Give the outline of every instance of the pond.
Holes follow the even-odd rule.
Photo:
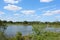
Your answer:
[[[21,32],[23,36],[27,35],[32,33],[32,26],[30,25],[25,26],[27,25],[9,25],[5,31],[4,33],[8,36],[15,36],[17,32]]]
[[[8,25],[6,28],[2,27],[1,29],[0,27],[0,32],[2,29],[5,35],[11,37],[9,36],[14,36],[18,33],[16,32],[21,32],[23,36],[31,34],[33,31],[32,32],[33,27],[30,25]],[[46,31],[55,32],[60,32],[60,28],[48,27],[43,28],[42,30]]]
[[[60,32],[60,28],[48,27],[47,27],[43,30],[47,31],[54,32]]]

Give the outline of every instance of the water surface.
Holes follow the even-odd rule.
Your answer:
[[[47,28],[46,26],[45,31],[56,32],[60,32],[60,28],[48,27]]]
[[[4,28],[5,27],[0,27],[0,31],[3,31],[5,35],[10,36],[14,36],[18,33],[16,32],[21,32],[23,36],[31,34],[33,31],[32,32],[33,27],[30,25],[8,25],[8,27]],[[54,32],[60,32],[60,28],[48,27],[47,27],[41,30],[47,31]]]
[[[8,36],[14,36],[18,33],[16,32],[21,32],[23,36],[27,35],[32,33],[32,26],[30,25],[9,25],[5,31],[5,34]]]

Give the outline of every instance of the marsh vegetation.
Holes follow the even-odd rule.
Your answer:
[[[24,21],[24,22],[12,22],[12,21],[9,21],[7,22],[7,21],[0,21],[0,40],[60,40],[60,30],[58,30],[58,28],[60,28],[60,22],[38,22],[39,21],[27,22],[27,21]],[[15,36],[12,35],[12,37],[11,34],[16,32]],[[45,30],[47,28],[49,29],[47,31]],[[55,31],[53,31],[54,29],[56,29]],[[56,30],[58,30],[58,32],[56,32]],[[52,29],[52,31],[50,31]],[[9,34],[9,36],[7,34]],[[28,35],[26,35],[27,33]],[[6,33],[8,33],[6,34]],[[51,29],[50,28],[51,28]],[[56,28],[57,28],[57,29]],[[13,30],[14,30],[14,31]],[[18,30],[18,31],[17,31]],[[8,31],[8,32],[7,31]],[[17,31],[17,32],[16,31]]]

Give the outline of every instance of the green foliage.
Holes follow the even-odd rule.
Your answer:
[[[60,31],[59,33],[53,32],[47,31],[49,32],[45,32],[42,30],[46,27],[45,23],[44,25],[40,24],[42,25],[33,25],[33,29],[34,33],[33,32],[32,39],[30,40],[60,40]]]
[[[22,40],[22,33],[18,32],[16,35],[16,39],[18,40]]]
[[[0,32],[0,40],[7,40],[7,39],[3,32]]]

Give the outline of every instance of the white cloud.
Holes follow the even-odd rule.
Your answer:
[[[4,9],[14,11],[21,10],[23,8],[15,5],[8,4],[8,6],[4,6]]]
[[[21,13],[26,14],[34,14],[35,12],[35,10],[24,10],[22,11],[21,12]]]
[[[54,0],[40,0],[40,2],[52,2]]]
[[[51,5],[49,6],[45,6],[37,9],[37,10],[41,10],[40,11],[48,9],[51,10],[57,9],[56,6],[58,5]],[[52,9],[49,9],[50,8]]]
[[[55,16],[56,18],[60,18],[60,16]]]
[[[6,14],[4,12],[0,11],[0,15],[2,14]]]
[[[46,11],[43,15],[48,16],[50,16],[54,14],[50,11]]]
[[[5,3],[16,4],[21,0],[4,0]]]
[[[42,15],[49,16],[57,14],[60,14],[60,10],[55,10],[51,11],[47,11]]]
[[[7,21],[11,21],[15,18],[11,17],[7,17],[6,19]]]
[[[13,15],[18,16],[20,15],[16,13],[16,14]]]
[[[60,16],[55,16],[56,21],[60,21]]]

